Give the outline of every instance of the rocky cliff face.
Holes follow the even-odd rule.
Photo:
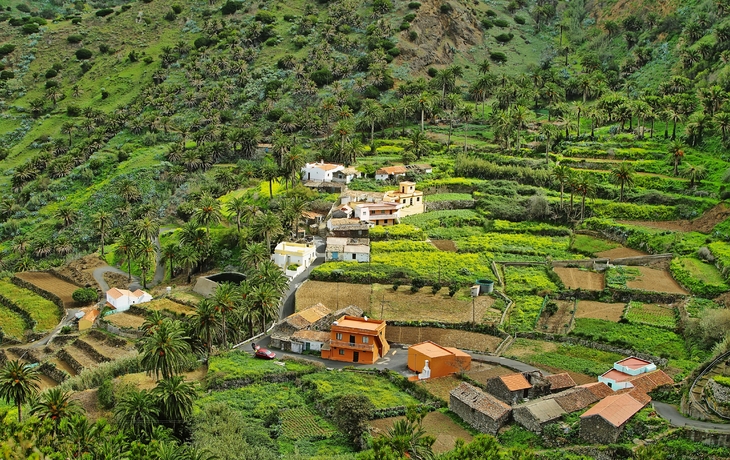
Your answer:
[[[418,71],[432,65],[447,65],[453,63],[454,55],[459,51],[465,51],[474,46],[483,44],[484,34],[474,10],[460,2],[453,0],[448,2],[454,9],[448,13],[441,13],[441,6],[447,2],[443,0],[421,0],[422,5],[418,10],[416,19],[412,22],[410,30],[402,32],[399,42],[402,59],[409,62],[412,71]],[[410,31],[414,31],[419,35],[414,41],[410,41],[408,37]]]

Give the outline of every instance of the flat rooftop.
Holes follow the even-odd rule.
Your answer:
[[[355,317],[345,316],[337,321],[337,326],[341,327],[366,330],[373,331],[377,331],[384,322],[379,320],[374,320],[369,318],[366,322],[365,318],[359,318]]]

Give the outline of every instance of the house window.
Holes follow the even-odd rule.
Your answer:
[[[369,343],[369,337],[366,336],[362,338],[362,342],[365,343]]]
[[[336,333],[336,339],[338,340],[342,340],[342,333]]]
[[[417,197],[416,200],[418,202],[420,202],[420,197]]]
[[[345,356],[343,355],[345,355],[345,350],[343,349],[339,349],[339,355]]]
[[[356,260],[356,254],[353,253],[352,256],[352,260]]]

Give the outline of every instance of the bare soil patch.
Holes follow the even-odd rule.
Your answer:
[[[322,303],[328,308],[334,310],[350,305],[354,305],[359,307],[364,310],[368,310],[370,306],[370,285],[346,283],[336,283],[308,280],[302,284],[296,292],[295,297],[295,307],[296,311],[300,311],[310,307],[318,303]]]
[[[621,318],[626,305],[623,303],[607,303],[583,300],[579,300],[576,314],[576,318],[590,318],[618,322]]]
[[[110,289],[112,288],[125,289],[129,286],[128,276],[119,273],[113,272],[104,272],[103,277],[104,281],[108,284]]]
[[[65,308],[70,308],[79,305],[73,300],[72,295],[79,287],[73,284],[67,282],[49,273],[43,272],[23,272],[15,274],[15,276],[59,297],[62,301]]]
[[[538,352],[555,352],[558,348],[558,344],[554,342],[550,342],[529,340],[525,345],[517,343],[513,344],[508,348],[510,357],[513,356],[519,360],[521,358],[528,358]]]
[[[730,206],[724,203],[721,203],[706,211],[703,215],[696,219],[691,221],[687,220],[667,221],[663,222],[647,221],[620,221],[618,222],[634,225],[660,229],[665,230],[687,232],[694,231],[709,234],[716,225],[730,217]]]
[[[601,291],[605,288],[604,274],[576,268],[554,267],[554,272],[558,274],[564,285],[569,289],[576,289],[596,291]]]
[[[100,409],[98,401],[97,389],[91,389],[78,392],[76,392],[71,395],[70,399],[79,403],[84,410],[84,414],[92,423],[99,419],[108,415],[106,412]]]
[[[57,357],[54,358],[49,361],[59,369],[62,370],[69,374],[70,376],[74,376],[77,374],[76,373],[72,367],[65,361]]]
[[[459,385],[462,381],[458,378],[452,375],[447,376],[418,381],[417,384],[422,386],[434,396],[448,402],[450,399],[450,392]],[[472,367],[474,367],[475,362],[472,362]]]
[[[148,375],[144,372],[128,374],[118,377],[118,379],[122,382],[135,384],[138,389],[143,389],[148,390],[154,388],[157,384],[156,378],[152,375]],[[199,382],[203,380],[207,373],[207,364],[193,371],[187,372],[181,374],[184,378],[186,382]]]
[[[40,374],[39,387],[41,391],[47,390],[47,389],[56,387],[59,383],[52,379],[48,376],[44,374]]]
[[[596,256],[600,258],[606,258],[613,259],[618,258],[635,257],[640,256],[648,254],[647,253],[637,250],[630,248],[620,247],[597,253],[596,252]]]
[[[638,268],[641,274],[637,279],[626,282],[628,288],[655,292],[672,293],[686,295],[689,293],[681,287],[672,277],[668,271],[655,269],[647,267],[640,266],[635,268]]]
[[[537,331],[562,334],[567,332],[567,327],[570,322],[574,305],[574,301],[555,301],[558,306],[558,311],[552,315],[549,315],[544,311],[538,322]]]
[[[134,315],[124,312],[112,314],[104,317],[104,320],[108,322],[117,327],[124,328],[131,328],[136,329],[142,326],[144,322],[144,318],[140,316]]]
[[[414,344],[429,340],[447,347],[454,347],[462,349],[483,352],[491,352],[495,350],[502,340],[498,337],[473,332],[449,329],[443,329],[428,327],[416,327],[388,326],[386,329],[386,338],[389,342],[403,344]]]
[[[77,361],[85,368],[89,368],[96,367],[99,363],[81,349],[73,345],[65,348],[65,349],[68,354]]]
[[[431,244],[437,248],[442,251],[453,252],[457,252],[457,247],[455,243],[451,240],[431,240]]]
[[[133,346],[129,345],[126,347],[114,347],[91,338],[88,335],[83,337],[83,340],[94,348],[98,352],[111,360],[122,358],[133,355],[137,353]]]
[[[372,297],[369,285],[359,284],[323,282],[310,280],[302,284],[296,294],[296,310],[300,311],[320,302],[332,310],[349,305],[357,305],[374,318],[387,320],[461,322],[472,321],[472,301],[466,288],[452,297],[448,296],[448,288],[444,287],[438,293],[433,294],[429,285],[415,293],[411,293],[409,285],[402,285],[394,292],[391,285],[374,284]],[[490,296],[479,296],[474,303],[474,316],[477,321],[492,322],[499,318],[501,312],[491,308],[495,301]]]
[[[472,361],[471,369],[464,374],[479,382],[484,383],[489,379],[503,375],[507,375],[515,373],[512,369],[498,365]]]
[[[98,286],[92,274],[93,270],[98,267],[107,266],[107,263],[96,254],[92,254],[72,261],[57,270],[61,274],[72,279],[73,281],[82,286],[88,286],[94,287]]]
[[[182,314],[188,316],[195,314],[196,310],[191,307],[174,301],[169,299],[157,299],[140,305],[140,307],[150,310],[165,310],[173,312]]]
[[[448,416],[438,411],[434,411],[426,415],[423,420],[422,425],[427,434],[435,437],[436,441],[433,446],[434,453],[442,453],[453,449],[457,439],[462,439],[468,443],[473,439],[472,435],[462,427],[456,423]],[[404,417],[392,417],[390,418],[381,419],[371,421],[372,433],[374,437],[380,436],[386,433],[393,425],[398,420],[404,419]]]

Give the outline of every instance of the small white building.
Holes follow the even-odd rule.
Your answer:
[[[633,376],[649,372],[655,371],[657,368],[655,364],[649,361],[638,358],[632,356],[614,363],[614,369]]]
[[[369,239],[365,238],[327,237],[326,261],[347,261],[368,262],[370,259],[370,252]]]
[[[407,167],[403,165],[397,166],[384,167],[377,170],[376,171],[375,179],[380,181],[393,180],[400,178],[405,176],[408,171]]]
[[[330,333],[325,331],[302,330],[294,333],[291,337],[291,350],[296,353],[301,353],[307,351],[321,351],[322,347],[330,342]]]
[[[302,181],[325,182],[333,182],[335,178],[335,174],[344,171],[345,167],[342,165],[325,163],[322,161],[319,162],[311,163],[306,163],[302,170]]]
[[[336,170],[333,174],[332,181],[337,182],[348,184],[354,179],[361,177],[362,174],[353,167],[348,167],[341,170]]]
[[[314,244],[307,244],[287,242],[280,242],[276,247],[274,253],[271,257],[273,262],[284,270],[291,265],[294,264],[304,268],[308,267],[316,258],[316,249]]]
[[[112,288],[106,292],[106,298],[108,305],[114,308],[116,312],[120,312],[128,310],[130,306],[147,302],[152,301],[152,296],[148,293],[139,289],[133,292],[125,289]]]

